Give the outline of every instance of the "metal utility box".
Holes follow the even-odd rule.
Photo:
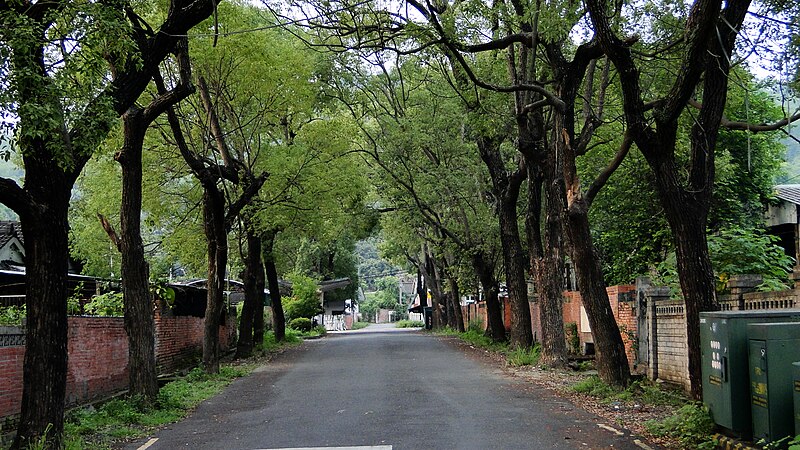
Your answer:
[[[793,391],[792,363],[800,359],[800,323],[792,322],[747,324],[747,330],[749,341],[750,383],[753,429],[753,440],[758,441],[763,439],[767,442],[777,441],[788,436],[794,436]]]
[[[793,362],[793,386],[794,408],[794,423],[795,435],[800,434],[800,362]]]
[[[746,439],[751,437],[752,424],[750,408],[750,395],[748,371],[748,342],[746,325],[750,323],[785,322],[800,322],[800,309],[778,310],[719,311],[700,313],[700,327],[702,370],[703,401],[709,408],[716,423],[741,437]]]

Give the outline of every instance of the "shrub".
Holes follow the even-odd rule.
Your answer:
[[[396,327],[399,328],[420,328],[424,327],[424,323],[420,321],[401,320],[397,322],[396,323]]]
[[[303,317],[299,317],[291,320],[289,323],[290,328],[304,332],[309,332],[312,328],[312,323],[311,319]]]
[[[315,280],[307,276],[297,273],[293,273],[287,276],[292,285],[293,296],[285,300],[284,307],[284,311],[288,319],[305,318],[309,319],[323,312],[317,292],[317,284]]]
[[[92,299],[84,308],[87,313],[99,316],[124,316],[124,311],[123,294],[121,293],[111,292],[96,296],[95,295]]]
[[[662,421],[649,421],[645,423],[646,429],[655,436],[669,436],[678,439],[683,448],[711,449],[716,447],[710,436],[714,427],[714,423],[709,412],[708,408],[698,403],[692,403],[684,406],[677,411],[676,414]]]
[[[580,336],[579,338],[577,323],[575,322],[569,322],[564,324],[567,347],[568,351],[572,354],[577,355],[581,353],[580,348]]]
[[[17,326],[22,325],[26,317],[26,310],[24,305],[20,306],[16,306],[0,307],[0,325],[6,325]]]

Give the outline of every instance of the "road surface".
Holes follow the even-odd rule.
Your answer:
[[[362,330],[327,335],[324,339],[306,342],[303,349],[289,351],[245,378],[236,381],[220,395],[201,404],[192,416],[126,448],[133,449],[227,449],[366,448],[378,450],[415,449],[641,449],[629,433],[617,434],[601,420],[542,388],[511,379],[498,370],[467,357],[451,344],[425,333],[372,325]]]

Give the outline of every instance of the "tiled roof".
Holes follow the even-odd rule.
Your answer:
[[[20,226],[19,222],[13,221],[0,221],[0,248],[6,245],[11,239],[15,237],[24,243]]]
[[[799,205],[800,205],[800,184],[795,184],[791,185],[779,185],[775,186],[776,196],[780,199]]]

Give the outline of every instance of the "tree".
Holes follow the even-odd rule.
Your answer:
[[[681,64],[666,93],[646,103],[640,79],[640,67],[647,67],[646,62],[637,63],[630,49],[630,44],[619,37],[611,25],[608,4],[601,0],[588,0],[586,4],[597,40],[603,51],[616,67],[623,96],[627,132],[644,156],[653,173],[656,190],[673,234],[679,275],[686,308],[689,369],[692,396],[697,399],[701,398],[699,322],[699,312],[716,309],[715,285],[705,232],[712,197],[715,171],[715,152],[727,99],[732,57],[737,37],[751,2],[744,0],[725,2],[695,2],[683,17],[682,38],[676,50]],[[689,136],[690,154],[686,176],[682,175],[682,166],[677,159],[679,119],[693,107],[699,108]],[[748,123],[737,125],[743,130],[773,129],[791,120],[786,119],[771,126],[755,127]],[[698,91],[698,101],[692,99]]]
[[[141,232],[142,198],[142,155],[146,131],[151,123],[167,109],[190,95],[194,87],[185,75],[174,88],[157,96],[145,107],[132,106],[122,115],[124,140],[121,150],[114,156],[122,168],[122,195],[120,207],[120,234],[116,233],[105,217],[98,215],[105,230],[122,255],[121,269],[124,304],[125,329],[128,336],[129,358],[129,391],[131,395],[138,396],[148,405],[156,403],[158,391],[155,352],[155,325],[153,315],[153,301],[149,284],[149,267],[146,261]],[[188,76],[188,41],[184,40],[177,45],[175,50],[184,74]]]
[[[64,398],[66,383],[66,280],[68,249],[68,209],[71,188],[80,171],[119,117],[139,98],[160,63],[173,49],[178,37],[212,12],[213,1],[174,2],[156,33],[144,23],[129,4],[93,4],[55,1],[43,3],[0,3],[0,29],[4,58],[2,66],[10,82],[3,94],[3,107],[18,117],[16,141],[25,169],[24,187],[9,179],[0,179],[0,201],[19,215],[26,243],[27,266],[26,299],[29,320],[20,424],[13,448],[25,447],[32,439],[48,434],[55,446],[59,446],[63,427]],[[58,46],[61,38],[78,45]],[[104,65],[104,56],[112,64],[111,74]]]

